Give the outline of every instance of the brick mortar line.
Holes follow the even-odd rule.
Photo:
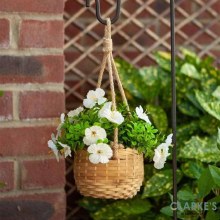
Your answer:
[[[31,127],[43,127],[47,126],[50,127],[54,127],[58,126],[59,122],[59,119],[57,118],[50,118],[46,119],[32,119],[17,121],[1,121],[0,126],[0,128],[14,128]]]
[[[20,50],[15,48],[11,48],[9,49],[1,49],[0,51],[0,55],[4,56],[2,55],[8,56],[6,55],[13,56],[37,56],[44,55],[42,56],[53,55],[63,55],[64,51],[63,52],[63,48],[44,48],[40,49],[38,48],[34,48],[20,49]],[[12,43],[15,44],[14,42]],[[12,45],[14,46],[16,45]]]
[[[12,95],[13,101],[13,120],[19,120],[19,92],[17,91],[13,91],[13,97]]]
[[[33,20],[46,21],[61,20],[62,22],[63,18],[63,14],[62,13],[52,14],[54,13],[48,14],[36,13],[32,12],[28,13],[20,12],[0,12],[0,19],[2,19],[6,18],[10,19],[14,17],[19,17],[23,20]]]
[[[0,84],[0,90],[3,91],[38,91],[43,92],[45,91],[64,92],[64,84],[62,83],[41,83],[43,84],[37,83],[21,83],[19,84]]]
[[[21,188],[21,176],[20,163],[17,159],[14,163],[14,188],[18,190],[19,189]]]
[[[9,31],[10,37],[10,44],[9,48],[17,49],[18,47],[19,30],[20,22],[21,19],[18,17],[13,17],[9,19],[10,21],[10,33]]]
[[[8,192],[1,192],[0,197],[0,198],[4,199],[3,198],[10,196],[14,196],[14,197],[18,196],[31,195],[49,194],[58,193],[65,193],[65,192],[63,188],[64,187],[59,187],[61,188],[51,188],[37,189],[21,190],[15,190]]]
[[[37,155],[31,156],[10,156],[0,157],[0,162],[15,162],[16,159],[16,162],[30,161],[34,161],[51,160],[56,160],[54,155],[52,153],[50,156],[49,152],[48,155],[41,155],[35,156]],[[61,163],[65,161],[63,159],[62,161],[60,157],[60,161],[56,163]],[[45,145],[46,150],[47,149],[47,145]],[[48,149],[48,152],[50,151],[49,147]]]

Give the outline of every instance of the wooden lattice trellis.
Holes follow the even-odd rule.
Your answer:
[[[95,11],[94,7],[86,9],[84,0],[66,0],[66,8],[64,16],[65,24],[65,54],[66,58],[65,65],[65,80],[66,102],[67,110],[74,108],[80,105],[88,89],[95,87],[96,83],[98,69],[101,57],[101,39],[103,35],[103,27],[95,18]],[[159,50],[170,50],[169,11],[169,0],[123,0],[121,19],[113,28],[114,55],[122,58],[137,66],[149,65],[154,63],[153,52]],[[176,35],[177,45],[193,49],[201,56],[206,55],[210,55],[216,58],[217,66],[220,62],[220,40],[219,36],[220,32],[220,0],[176,0]],[[78,198],[72,177],[72,161],[67,159],[67,167],[66,171],[67,181],[66,185],[67,199],[67,220],[74,219],[87,219],[81,216],[80,208],[73,202]],[[107,17],[114,13],[115,7],[115,0],[102,0],[103,17]],[[103,86],[108,87],[107,82]]]

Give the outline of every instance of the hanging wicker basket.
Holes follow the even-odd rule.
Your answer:
[[[119,158],[116,160],[112,159],[106,164],[92,164],[88,159],[88,152],[84,150],[79,151],[75,154],[74,163],[74,176],[76,185],[80,193],[85,196],[90,196],[95,198],[116,199],[126,199],[131,198],[136,195],[142,185],[144,173],[143,162],[143,155],[138,153],[135,149],[127,148],[125,149],[119,149],[118,154]]]
[[[118,129],[115,127],[114,134],[114,141],[112,144],[113,156],[107,164],[94,164],[89,161],[89,153],[85,150],[80,150],[75,153],[74,160],[74,175],[76,187],[82,195],[96,198],[111,199],[126,199],[134,197],[140,189],[144,178],[144,171],[143,154],[139,154],[137,150],[127,147],[122,146],[118,141]],[[97,87],[100,89],[104,71],[108,67],[113,112],[116,111],[116,101],[114,85],[114,79],[116,79],[123,102],[127,107],[129,113],[129,107],[127,101],[120,79],[113,57],[112,52],[111,25],[110,19],[107,19],[107,25],[105,29],[104,46],[103,50],[104,54],[103,60],[101,66]]]

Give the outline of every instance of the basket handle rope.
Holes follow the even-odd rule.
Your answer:
[[[129,113],[130,111],[129,107],[125,94],[119,75],[113,56],[112,52],[113,50],[113,45],[111,35],[111,21],[108,17],[107,22],[107,24],[105,28],[105,34],[103,40],[103,50],[104,54],[100,69],[97,86],[97,88],[100,88],[102,83],[104,71],[105,71],[106,67],[108,68],[111,94],[112,102],[112,110],[115,111],[117,110],[116,97],[114,83],[114,77],[116,79],[123,103],[124,103]],[[118,128],[115,128],[114,133],[114,140],[112,148],[113,150],[113,159],[118,159],[118,147],[119,149],[118,140]]]

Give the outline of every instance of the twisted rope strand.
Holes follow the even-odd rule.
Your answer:
[[[122,99],[127,108],[128,112],[130,112],[128,104],[122,84],[119,75],[112,53],[113,47],[113,43],[111,37],[111,22],[109,18],[107,20],[107,24],[105,28],[105,34],[103,40],[103,50],[104,54],[100,69],[97,86],[100,89],[103,78],[103,75],[107,65],[108,68],[110,85],[111,94],[112,102],[112,110],[115,111],[117,110],[116,99],[115,89],[114,84],[114,77],[116,79]],[[118,140],[118,128],[114,128],[114,141],[112,146],[113,152],[113,159],[118,159],[118,151],[119,147]]]

